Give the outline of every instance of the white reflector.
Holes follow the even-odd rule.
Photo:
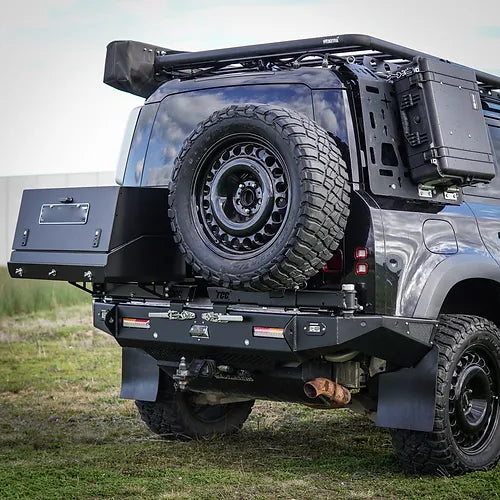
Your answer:
[[[255,326],[253,329],[253,336],[256,337],[279,338],[284,338],[284,328],[269,327],[265,327]]]

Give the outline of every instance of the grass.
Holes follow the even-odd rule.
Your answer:
[[[69,308],[0,319],[0,498],[155,498],[234,499],[261,498],[284,499],[329,498],[438,498],[442,499],[475,498],[498,498],[500,491],[500,466],[489,472],[479,472],[456,478],[403,476],[393,456],[388,433],[346,410],[316,411],[296,405],[258,402],[241,432],[232,438],[190,442],[165,441],[150,433],[137,417],[133,402],[119,399],[120,371],[120,350],[113,339],[91,328],[90,307],[74,306]]]
[[[90,299],[89,295],[73,286],[63,282],[51,282],[40,280],[33,280],[11,279],[6,268],[0,266],[0,317],[11,316],[21,313],[29,313],[72,305],[85,303],[90,304]]]

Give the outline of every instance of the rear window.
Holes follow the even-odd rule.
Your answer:
[[[277,105],[293,109],[313,119],[314,115],[311,91],[308,87],[302,84],[275,84],[273,85],[252,85],[200,90],[172,95],[167,97],[162,101],[154,123],[145,160],[142,185],[149,186],[168,185],[170,179],[174,161],[185,139],[198,123],[206,119],[215,111],[230,105],[248,103],[263,103]],[[330,118],[323,126],[327,123],[333,123],[339,130],[331,132],[335,135],[343,137],[347,135],[345,131],[345,120],[334,121]],[[337,107],[339,103],[343,106],[342,93],[337,91],[330,97],[335,101],[332,107]],[[318,115],[325,116],[329,111],[328,106],[324,105],[324,109],[319,110]]]

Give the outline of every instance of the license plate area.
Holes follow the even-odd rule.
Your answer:
[[[69,204],[65,204],[43,204],[41,207],[39,219],[39,224],[86,224],[88,217],[90,203],[75,203]]]

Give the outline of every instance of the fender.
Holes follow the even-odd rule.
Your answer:
[[[436,319],[447,295],[454,285],[462,281],[469,279],[487,279],[500,283],[500,268],[493,258],[489,256],[473,254],[458,254],[460,255],[450,256],[436,266],[423,288],[421,294],[414,311],[413,317],[432,319]]]

